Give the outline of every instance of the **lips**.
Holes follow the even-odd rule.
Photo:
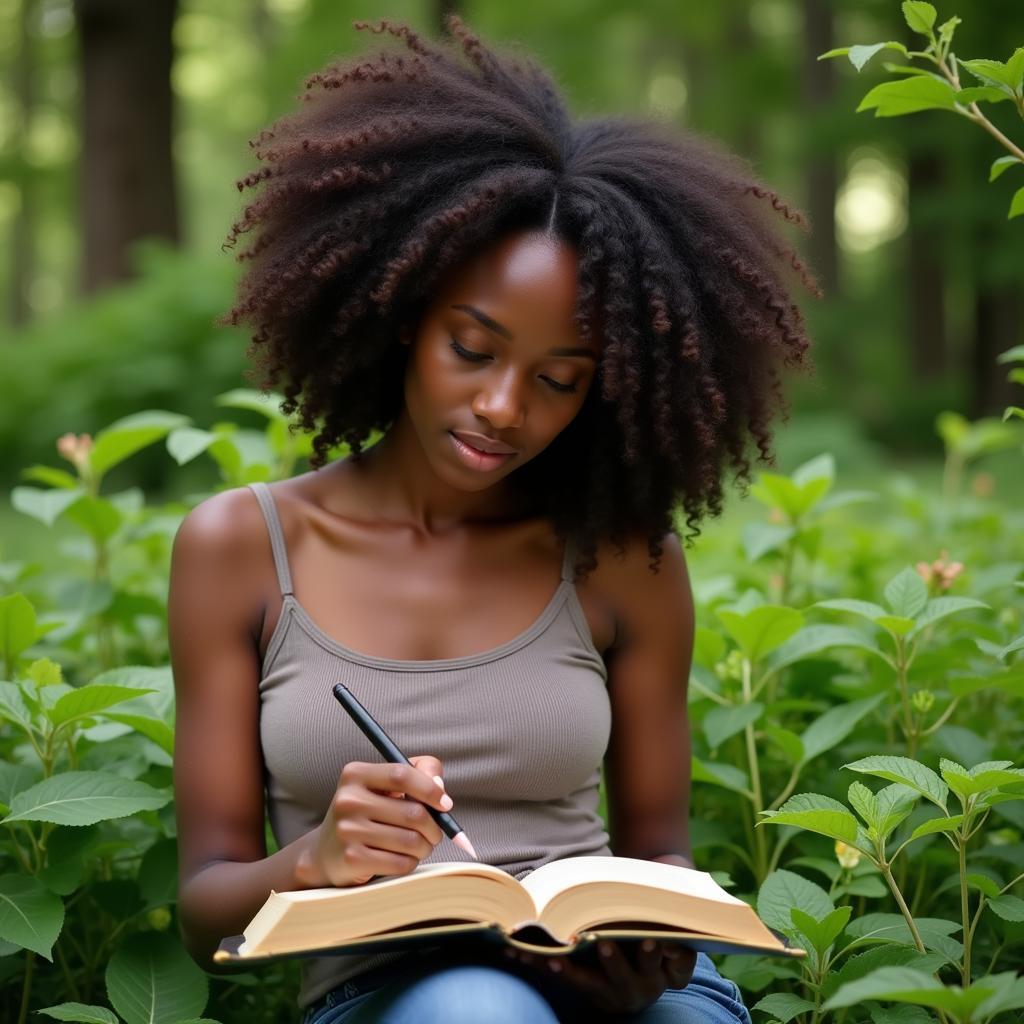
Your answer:
[[[467,445],[481,452],[492,454],[516,454],[516,449],[502,442],[474,432],[453,430],[452,434]]]

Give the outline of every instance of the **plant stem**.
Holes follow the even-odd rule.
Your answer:
[[[964,945],[962,976],[962,985],[965,989],[971,984],[971,948],[972,930],[969,915],[968,887],[966,875],[966,837],[961,833],[958,837],[959,869],[961,897],[961,910]],[[965,821],[968,816],[965,809]]]
[[[27,951],[26,960],[26,965],[23,982],[22,996],[18,1019],[18,1024],[26,1024],[31,988],[31,984],[34,967],[35,955],[34,951]]]
[[[795,765],[785,787],[773,802],[769,805],[768,810],[775,810],[779,808],[791,794],[796,787],[802,765]]]
[[[756,863],[758,884],[763,882],[767,874],[767,856],[766,841],[763,829],[757,827],[760,813],[764,808],[759,767],[755,742],[753,723],[748,723],[744,729],[751,781]],[[742,682],[744,703],[749,704],[751,700],[751,676],[752,668],[750,660],[744,656],[742,663]]]
[[[916,924],[891,871],[891,865],[880,857],[880,869],[896,901],[912,935],[916,947],[922,954],[927,953]]]

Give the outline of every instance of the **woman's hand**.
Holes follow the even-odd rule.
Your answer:
[[[425,803],[447,812],[454,806],[443,787],[441,762],[434,756],[410,757],[411,764],[349,762],[343,767],[334,797],[320,826],[307,835],[309,840],[294,869],[298,880],[309,887],[362,885],[376,876],[410,874],[445,835],[424,807]]]
[[[597,965],[584,965],[565,956],[535,955],[513,949],[505,949],[506,958],[516,960],[584,995],[595,1009],[609,1013],[635,1013],[654,1003],[667,988],[680,988],[689,983],[696,961],[696,952],[673,944],[646,939],[636,949],[636,962],[631,962],[626,945],[604,939],[597,944]]]

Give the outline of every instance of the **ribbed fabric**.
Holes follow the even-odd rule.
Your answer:
[[[454,801],[453,811],[482,860],[520,878],[547,862],[571,856],[612,855],[598,807],[601,766],[610,735],[611,714],[605,665],[593,642],[572,578],[573,545],[566,545],[559,586],[535,622],[515,638],[486,652],[456,658],[410,661],[376,657],[350,649],[323,634],[294,596],[283,534],[272,495],[266,484],[252,483],[269,531],[283,604],[261,671],[260,733],[265,762],[268,811],[275,839],[281,848],[320,825],[346,762],[382,760],[332,695],[331,686],[339,680],[351,690],[408,756],[431,753],[443,761],[446,790]],[[304,1007],[355,974],[411,955],[401,951],[304,960],[299,1005]],[[472,860],[446,836],[421,863]]]

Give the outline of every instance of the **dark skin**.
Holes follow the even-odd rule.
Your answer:
[[[525,506],[508,481],[515,469],[542,451],[577,415],[595,375],[598,341],[582,342],[573,320],[578,264],[572,247],[537,232],[521,232],[500,241],[448,275],[419,321],[402,334],[410,349],[403,410],[387,434],[359,463],[347,459],[271,486],[285,534],[296,597],[319,627],[342,644],[373,655],[407,661],[459,657],[494,648],[531,626],[557,586],[561,549],[550,523]],[[264,769],[258,734],[260,665],[281,613],[281,601],[265,524],[251,491],[241,488],[214,495],[188,514],[175,540],[167,612],[177,700],[175,781],[180,859],[180,917],[186,946],[205,968],[221,936],[240,932],[271,891],[360,884],[375,876],[407,874],[445,837],[420,803],[446,809],[442,760],[430,753],[410,757],[413,766],[348,762],[341,771],[335,796],[318,827],[268,857],[264,840]],[[645,537],[631,538],[623,555],[609,544],[598,549],[599,567],[576,588],[595,644],[607,666],[614,724],[604,765],[613,853],[691,866],[688,851],[689,742],[685,693],[693,641],[693,604],[683,553],[676,535],[666,535],[660,572],[651,573]],[[631,953],[608,942],[609,954],[589,963],[567,957],[521,958],[521,964],[584,994],[596,1009],[631,1013],[655,1001],[664,989],[688,983],[695,955],[654,942]],[[517,452],[498,469],[479,471],[462,464],[449,433],[466,429],[509,443]]]

